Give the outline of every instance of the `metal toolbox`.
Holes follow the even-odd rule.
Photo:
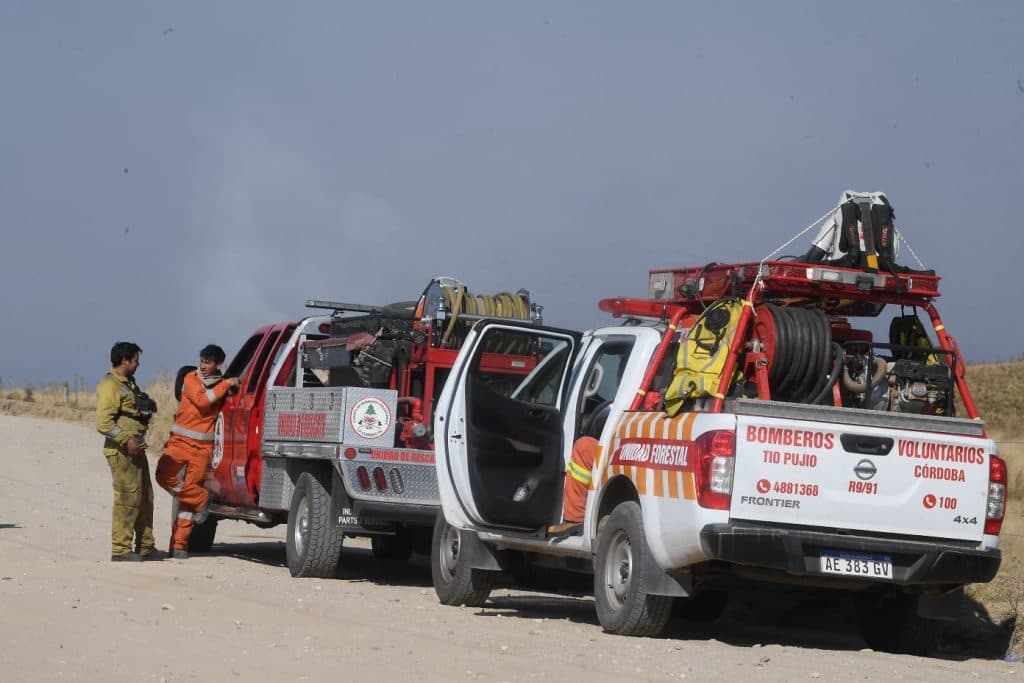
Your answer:
[[[299,388],[273,387],[266,393],[263,441],[268,442],[296,441],[391,447],[395,441],[397,392],[393,390],[355,387]]]

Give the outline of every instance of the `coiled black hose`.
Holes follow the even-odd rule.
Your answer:
[[[829,371],[830,361],[839,358],[831,337],[831,329],[826,315],[817,309],[790,308],[768,305],[762,310],[772,317],[775,330],[775,340],[773,356],[770,360],[769,375],[769,386],[774,400],[802,403],[817,403],[823,400],[837,379],[842,367],[841,360],[832,363],[832,372]]]

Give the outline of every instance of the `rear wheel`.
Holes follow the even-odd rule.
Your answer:
[[[645,562],[654,562],[647,548],[640,505],[633,501],[628,501],[617,506],[603,522],[598,534],[598,545],[594,575],[594,589],[598,618],[605,631],[619,635],[642,636],[654,636],[660,633],[670,617],[673,603],[673,597],[649,594],[644,578]]]
[[[203,523],[196,525],[194,523],[188,542],[188,552],[193,553],[209,553],[212,549],[214,541],[218,519],[211,516]],[[176,498],[172,498],[171,509],[171,528],[174,528],[179,510],[179,502]]]
[[[728,602],[728,595],[725,591],[705,590],[692,597],[676,599],[673,614],[687,620],[700,623],[709,623],[717,620],[724,610]]]
[[[216,533],[218,520],[213,517],[209,517],[201,524],[194,526],[189,539],[188,550],[191,553],[211,553]]]
[[[863,638],[872,649],[900,654],[927,655],[937,644],[941,631],[941,625],[939,621],[921,618],[918,614],[918,597],[911,595],[899,595],[897,596],[884,596],[863,601],[858,608],[861,633]]]
[[[293,577],[332,577],[336,569],[343,541],[343,534],[331,514],[331,496],[321,481],[311,472],[301,474],[295,486],[290,506],[286,542],[286,554],[289,571]]]
[[[494,584],[495,572],[470,567],[466,554],[461,552],[465,533],[449,525],[444,518],[443,513],[439,513],[434,526],[431,556],[431,571],[434,588],[440,602],[446,605],[484,606]]]
[[[385,561],[402,562],[408,561],[413,551],[411,538],[406,530],[399,530],[395,535],[376,535],[371,538],[371,548],[374,558]]]

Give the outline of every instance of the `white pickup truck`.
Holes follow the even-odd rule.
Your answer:
[[[874,648],[921,653],[933,645],[936,619],[951,618],[965,584],[992,580],[1000,564],[998,539],[1004,508],[1006,468],[976,411],[964,379],[964,362],[934,307],[938,276],[915,273],[869,273],[857,269],[783,262],[764,262],[650,272],[650,298],[602,300],[600,307],[626,323],[585,333],[495,321],[479,322],[466,340],[437,404],[435,423],[438,486],[445,520],[435,526],[432,557],[435,590],[446,604],[484,604],[496,574],[523,562],[593,573],[598,618],[606,632],[651,636],[662,631],[675,600],[707,619],[716,617],[730,588],[753,580],[845,589],[857,604],[863,635]],[[680,373],[680,349],[713,325],[713,303],[731,299],[740,311],[722,351],[716,389],[672,397],[671,382]],[[548,528],[561,522],[564,474],[576,438],[589,434],[600,442],[579,534],[556,537]],[[482,349],[511,343],[536,349],[540,362],[526,378],[505,392],[481,366]],[[888,342],[875,341],[879,313],[896,308]],[[917,309],[928,313],[935,342],[915,323]],[[670,416],[664,406],[674,398],[679,404]]]

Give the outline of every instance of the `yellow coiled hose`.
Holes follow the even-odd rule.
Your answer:
[[[530,311],[526,299],[521,295],[508,292],[501,292],[495,295],[473,295],[461,284],[450,286],[445,284],[441,287],[449,319],[441,340],[441,346],[445,348],[453,348],[461,345],[463,335],[454,335],[462,314],[486,317],[497,317],[530,320]],[[510,342],[508,349],[502,349],[501,352],[510,353],[515,350],[516,342],[513,338]],[[462,329],[468,331],[468,325],[463,325]]]

